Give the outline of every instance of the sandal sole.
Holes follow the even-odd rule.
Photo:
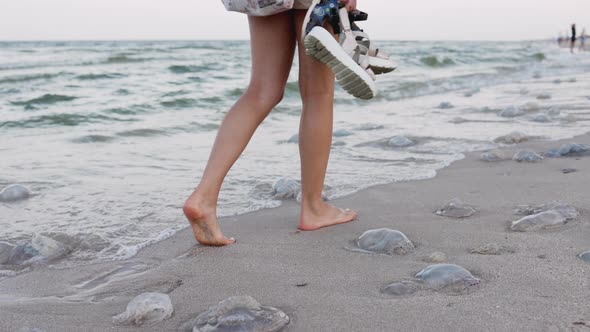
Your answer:
[[[325,64],[332,70],[336,77],[336,80],[342,87],[346,91],[357,98],[366,100],[371,99],[377,95],[377,90],[373,80],[368,73],[357,64],[344,50],[332,35],[325,29],[318,27],[314,27],[310,33],[304,39],[304,45],[306,54],[311,56]]]

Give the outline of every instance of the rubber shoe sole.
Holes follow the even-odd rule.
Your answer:
[[[336,80],[342,87],[346,91],[357,98],[366,100],[371,99],[377,95],[376,85],[370,75],[355,62],[344,50],[333,36],[326,29],[319,27],[314,27],[308,35],[304,39],[304,45],[306,54],[311,56],[328,66],[336,76]]]

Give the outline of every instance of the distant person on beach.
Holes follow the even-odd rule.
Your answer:
[[[355,211],[340,209],[322,201],[322,193],[331,146],[333,122],[334,76],[328,66],[306,55],[302,40],[302,25],[312,0],[295,0],[295,9],[268,16],[248,16],[252,63],[251,80],[246,90],[229,111],[221,124],[205,169],[199,184],[184,204],[183,211],[191,226],[196,240],[203,245],[220,246],[234,243],[236,239],[225,237],[220,228],[216,215],[218,198],[224,178],[246,147],[256,129],[277,104],[281,101],[293,61],[294,53],[297,45],[299,64],[299,87],[303,104],[299,132],[299,146],[301,166],[301,187],[302,195],[299,222],[299,230],[311,230],[352,221],[357,217]],[[351,11],[356,9],[356,0],[339,0]]]
[[[574,53],[574,49],[576,40],[576,25],[574,24],[572,24],[571,29],[572,33],[571,40],[571,46],[570,51],[571,49],[571,53]]]
[[[584,27],[580,36],[580,42],[579,51],[584,51],[585,49],[586,30],[586,29]]]

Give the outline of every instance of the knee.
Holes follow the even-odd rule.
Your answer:
[[[284,86],[275,86],[273,87],[261,85],[255,85],[251,84],[248,88],[244,95],[255,107],[258,110],[263,113],[268,114],[276,105],[280,103],[283,98],[284,94]]]

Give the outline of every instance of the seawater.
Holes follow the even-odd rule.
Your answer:
[[[0,187],[17,182],[30,188],[34,197],[19,203],[0,203],[0,240],[15,244],[27,240],[39,232],[69,245],[73,250],[60,265],[129,258],[146,245],[164,239],[187,226],[180,207],[195,186],[204,168],[219,124],[232,103],[243,93],[249,80],[250,54],[248,41],[150,41],[138,42],[0,42]],[[371,185],[435,177],[436,171],[463,157],[464,152],[494,148],[493,138],[517,130],[555,140],[587,132],[590,115],[590,55],[573,55],[549,42],[402,42],[380,41],[379,46],[401,64],[397,72],[379,77],[380,96],[370,101],[356,100],[337,87],[335,103],[335,134],[326,183],[329,198],[351,194]],[[245,152],[228,175],[221,192],[219,215],[226,216],[279,206],[282,202],[273,199],[268,188],[280,177],[299,179],[298,145],[288,140],[297,133],[301,104],[296,83],[297,61],[286,86],[285,97],[261,126]],[[387,146],[388,138],[403,134],[418,143],[405,149]],[[498,117],[499,111],[510,106],[527,107],[527,114],[513,118]],[[535,122],[533,116],[551,110],[555,116],[548,122]],[[549,94],[551,99],[536,99],[539,94]],[[443,101],[452,104],[452,108],[439,107]]]

